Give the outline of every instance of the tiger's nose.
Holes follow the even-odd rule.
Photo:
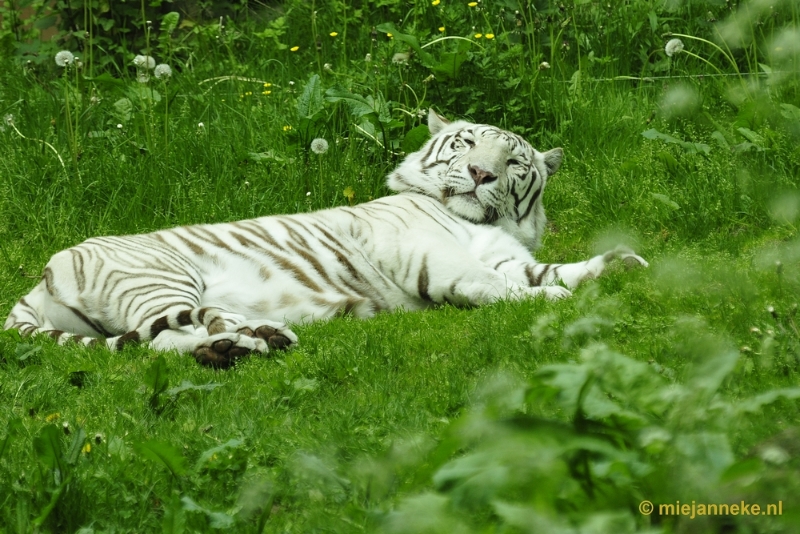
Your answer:
[[[475,183],[476,187],[486,183],[489,183],[496,180],[498,178],[491,173],[482,169],[475,165],[469,165],[468,168],[469,172]]]

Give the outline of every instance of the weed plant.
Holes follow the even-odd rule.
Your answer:
[[[428,135],[421,118],[430,105],[446,115],[502,126],[525,135],[540,150],[563,145],[567,160],[544,194],[550,226],[538,258],[543,261],[577,261],[624,240],[651,262],[651,269],[628,271],[619,266],[560,303],[533,301],[382,315],[366,322],[347,317],[295,327],[302,343],[289,352],[243,361],[227,373],[198,367],[189,356],[129,346],[117,354],[0,333],[0,532],[311,532],[796,532],[800,521],[800,340],[797,311],[800,282],[800,91],[800,12],[796,2],[564,1],[305,2],[289,0],[272,7],[216,3],[217,12],[166,12],[171,4],[63,2],[71,8],[54,43],[35,39],[49,17],[45,4],[35,3],[34,20],[23,21],[12,7],[2,7],[0,95],[0,307],[4,314],[35,284],[50,255],[93,235],[145,232],[181,224],[217,222],[363,202],[388,194],[383,177]],[[749,504],[748,512],[688,516],[658,505]],[[53,61],[62,48],[73,54],[69,62]]]

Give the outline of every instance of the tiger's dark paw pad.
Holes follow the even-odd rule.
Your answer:
[[[226,333],[213,336],[205,340],[196,347],[193,353],[196,360],[200,364],[220,369],[226,369],[234,365],[237,360],[254,352],[267,352],[266,343],[261,340],[235,334]]]
[[[236,326],[236,333],[265,341],[270,349],[286,350],[297,342],[297,336],[283,324],[271,322],[264,325],[265,321],[257,322],[250,321]]]

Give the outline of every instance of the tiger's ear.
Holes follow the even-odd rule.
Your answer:
[[[557,172],[561,165],[563,157],[563,148],[556,148],[548,151],[542,154],[544,158],[544,162],[548,172],[548,177],[551,176]]]
[[[438,114],[433,108],[429,108],[428,121],[428,127],[431,135],[435,135],[445,127],[452,122],[444,117]]]

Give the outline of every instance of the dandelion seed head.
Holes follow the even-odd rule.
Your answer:
[[[369,53],[367,53],[365,57],[365,62],[370,63],[372,60],[372,55]]]
[[[8,114],[4,115],[3,120],[4,125],[13,126],[14,124],[14,118],[13,114]]]
[[[121,130],[123,127],[124,126],[120,123],[118,123],[117,126],[117,128]]]
[[[137,82],[144,84],[148,83],[150,79],[149,75],[145,73],[140,73],[137,77]]]
[[[73,63],[75,58],[72,52],[67,50],[63,50],[58,52],[55,56],[55,60],[56,64],[60,67],[67,67]]]
[[[408,53],[404,53],[400,52],[402,53],[395,53],[392,58],[392,63],[399,64],[407,64],[409,60],[410,56],[410,54]]]
[[[204,128],[204,124],[203,122],[199,122],[197,126],[198,126],[199,129],[203,129]]]
[[[155,69],[156,65],[155,59],[150,56],[138,55],[133,59],[133,64],[138,68],[150,70]]]
[[[311,143],[310,147],[312,151],[316,154],[321,155],[325,153],[329,147],[328,141],[323,138],[315,138]]]
[[[311,196],[311,192],[309,190],[306,194],[307,197],[310,197]]]
[[[324,70],[327,72],[333,72],[332,65],[329,63],[325,63],[323,66],[323,70]]]
[[[680,52],[684,49],[684,45],[682,41],[677,38],[673,38],[667,42],[665,48],[665,52],[669,58]]]
[[[170,66],[166,64],[160,64],[155,67],[154,72],[154,76],[158,79],[162,79],[165,81],[172,77],[172,70]]]

